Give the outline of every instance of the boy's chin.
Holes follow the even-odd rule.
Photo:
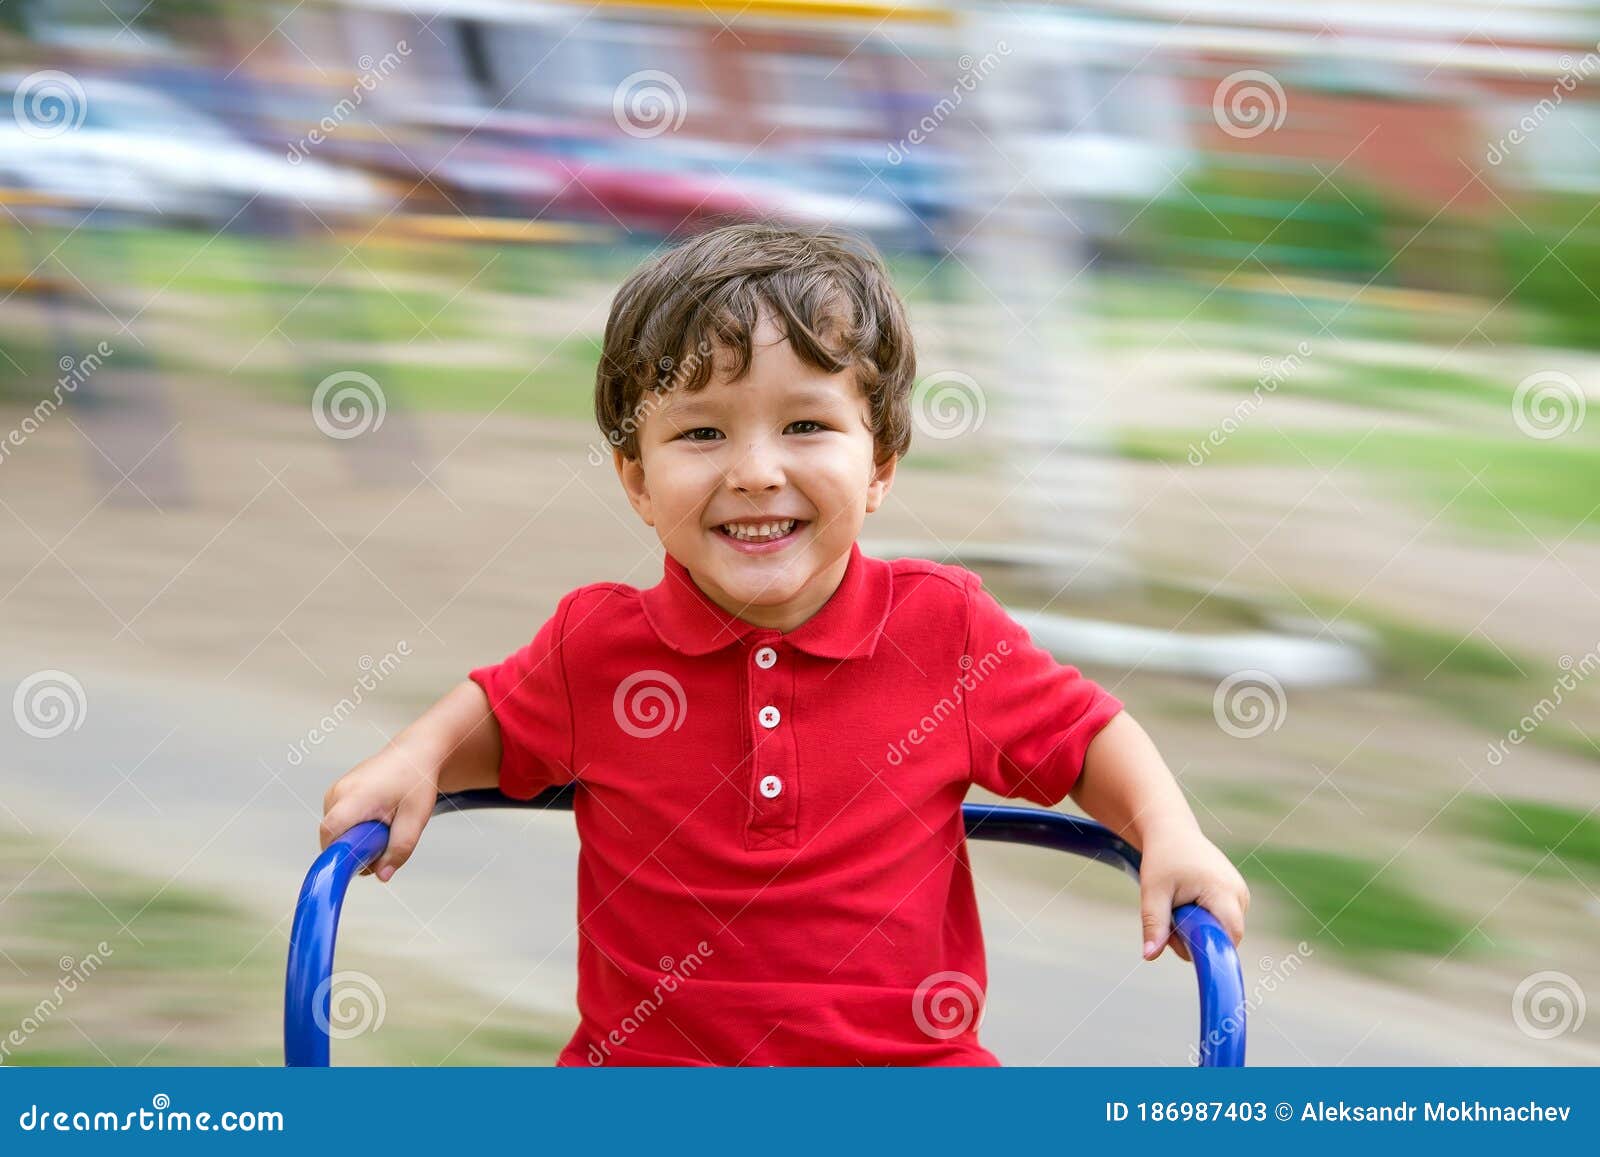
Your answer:
[[[740,603],[752,608],[773,609],[781,608],[802,594],[804,586],[801,576],[790,574],[787,568],[774,567],[770,569],[750,568],[742,573],[724,574],[724,581],[719,584],[726,595]]]
[[[783,607],[805,591],[805,575],[800,567],[758,557],[721,566],[712,577],[724,594],[748,607],[761,607],[767,610]]]

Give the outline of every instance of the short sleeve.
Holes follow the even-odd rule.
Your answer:
[[[1087,749],[1097,733],[1123,709],[1117,699],[1073,667],[1062,664],[1032,641],[1028,633],[982,587],[976,574],[967,583],[968,629],[963,659],[972,781],[1003,797],[1020,797],[1050,807],[1064,800],[1081,775]]]
[[[546,788],[571,781],[574,727],[562,648],[572,596],[568,594],[531,642],[497,664],[473,669],[468,676],[484,690],[500,730],[502,753],[498,788],[510,798],[530,799]]]

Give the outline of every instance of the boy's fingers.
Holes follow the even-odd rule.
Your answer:
[[[1175,924],[1170,939],[1170,946],[1175,954],[1185,961],[1192,961],[1192,957],[1189,951],[1177,929]]]
[[[1164,948],[1171,932],[1171,891],[1157,886],[1153,886],[1141,891],[1141,918],[1143,933],[1143,957],[1147,960],[1155,960]]]
[[[373,872],[382,882],[387,882],[396,870],[403,866],[410,857],[431,814],[433,801],[424,793],[416,793],[403,798],[392,821],[388,844],[381,856],[372,865]]]
[[[1218,902],[1212,913],[1222,925],[1236,947],[1241,941],[1244,933],[1244,910],[1238,899],[1230,898]]]
[[[329,808],[320,823],[318,830],[320,846],[324,850],[360,820],[352,814],[352,809],[339,803]]]
[[[378,815],[349,804],[335,804],[327,813],[319,824],[318,833],[320,846],[324,850],[356,825],[376,818],[390,824],[391,818]],[[382,859],[380,859],[361,869],[358,875],[365,876],[374,874]]]
[[[1210,901],[1195,901],[1216,919],[1236,947],[1242,940],[1244,929],[1244,915],[1242,907],[1235,898],[1229,897]]]

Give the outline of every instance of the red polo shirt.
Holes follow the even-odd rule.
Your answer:
[[[500,789],[518,799],[576,779],[579,932],[578,1027],[561,1064],[764,1065],[997,1064],[976,1035],[987,971],[960,810],[970,785],[1052,806],[1068,795],[1093,737],[1122,707],[1113,696],[1037,647],[967,570],[919,560],[877,561],[854,547],[841,586],[814,617],[787,634],[749,624],[715,606],[670,555],[661,584],[646,590],[605,582],[570,592],[531,643],[499,664],[470,672],[489,697],[503,737]]]

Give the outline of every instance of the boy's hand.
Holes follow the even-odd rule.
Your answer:
[[[1236,945],[1241,941],[1251,896],[1242,876],[1224,854],[1193,825],[1182,825],[1151,832],[1143,849],[1140,876],[1144,958],[1156,960],[1170,941],[1172,949],[1186,961],[1192,957],[1172,928],[1173,909],[1188,903],[1199,904],[1216,917]]]
[[[318,831],[323,849],[352,827],[369,819],[388,823],[391,831],[385,852],[361,873],[374,874],[384,883],[409,859],[431,814],[438,796],[438,769],[433,762],[403,747],[391,745],[345,774],[330,787],[324,797],[324,816]]]

